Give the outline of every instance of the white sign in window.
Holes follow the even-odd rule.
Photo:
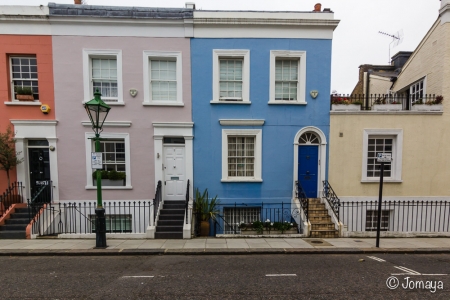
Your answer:
[[[91,168],[94,169],[101,169],[103,168],[102,159],[102,153],[100,152],[92,152],[91,155]]]

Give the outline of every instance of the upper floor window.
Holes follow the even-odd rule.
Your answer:
[[[250,102],[249,94],[250,84],[249,68],[250,64],[250,50],[213,50],[213,98],[211,103],[240,103],[249,104]]]
[[[182,71],[181,52],[166,52],[144,51],[144,105],[183,106],[182,89]]]
[[[414,104],[414,103],[423,101],[424,91],[424,81],[423,79],[419,81],[410,86],[410,93],[411,103]]]
[[[39,100],[38,78],[37,67],[37,60],[35,56],[29,57],[24,56],[20,57],[12,56],[14,57],[10,57],[11,75],[11,80],[12,88],[11,88],[13,100],[18,100],[18,95],[20,99],[20,94],[26,93],[31,96],[29,100]]]
[[[97,50],[83,49],[83,63],[84,101],[90,101],[94,96],[94,92],[98,89],[102,95],[102,100],[111,104],[123,104],[122,63],[122,55],[121,50]]]
[[[305,97],[306,71],[306,51],[289,51],[275,50],[271,51],[270,72],[270,93],[269,104],[306,104]]]

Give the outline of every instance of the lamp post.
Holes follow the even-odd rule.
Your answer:
[[[84,106],[91,122],[93,130],[96,136],[92,139],[95,141],[95,151],[100,153],[100,134],[103,130],[103,124],[111,108],[103,101],[101,99],[101,94],[97,88],[94,94],[94,99],[91,100],[85,103]],[[95,222],[96,234],[96,248],[106,248],[106,227],[105,210],[103,207],[102,199],[101,178],[101,173],[98,169],[96,173],[97,191],[97,206],[95,210],[96,218]]]

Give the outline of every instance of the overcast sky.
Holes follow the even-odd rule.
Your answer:
[[[399,45],[390,49],[391,56],[400,51],[413,51],[438,17],[438,11],[440,7],[440,0],[226,0],[112,0],[87,0],[87,4],[94,5],[129,6],[164,7],[184,7],[185,2],[195,2],[197,9],[210,10],[251,10],[312,11],[315,3],[322,2],[322,8],[331,8],[335,13],[335,19],[342,20],[334,32],[333,45],[331,90],[336,90],[340,93],[350,93],[358,80],[358,66],[362,64],[388,64],[389,48],[392,38],[378,33],[379,30],[393,35],[402,29],[404,35],[403,42]],[[40,0],[0,0],[0,5],[47,5],[48,2]],[[73,4],[73,0],[57,0],[52,2],[63,4]]]

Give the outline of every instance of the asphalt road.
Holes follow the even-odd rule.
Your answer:
[[[151,256],[124,256],[78,257],[74,256],[36,257],[0,257],[1,268],[0,277],[0,298],[5,299],[180,299],[374,299],[450,299],[450,275],[435,275],[439,274],[450,274],[450,254],[432,255],[420,255],[378,254],[373,256],[384,261],[376,260],[364,255],[335,255],[317,254],[315,255],[257,255]],[[399,286],[395,289],[389,289],[386,284],[387,280],[393,273],[398,280]],[[397,282],[393,279],[388,282],[393,285]]]

